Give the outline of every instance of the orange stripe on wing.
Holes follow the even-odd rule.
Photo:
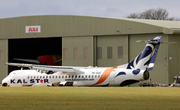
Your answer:
[[[104,71],[102,75],[104,76],[99,78],[101,79],[97,80],[99,81],[94,84],[92,85],[96,85],[104,82],[108,77],[113,70],[117,68],[118,67],[111,67],[113,68],[109,68]],[[105,76],[106,74],[106,78]]]

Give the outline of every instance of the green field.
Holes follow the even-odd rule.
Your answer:
[[[26,109],[35,110],[48,110],[59,109],[57,110],[64,109],[79,109],[77,110],[84,109],[88,109],[90,110],[95,109],[99,110],[100,109],[107,109],[111,110],[118,109],[136,109],[134,110],[141,109],[180,109],[180,88],[176,87],[141,87],[87,87],[0,87],[0,110],[6,110],[10,109],[17,110],[28,110]]]

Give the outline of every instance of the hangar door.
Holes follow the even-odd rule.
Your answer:
[[[6,77],[8,72],[8,69],[6,65],[3,64],[8,61],[8,40],[0,40],[0,81],[2,81],[2,79]]]
[[[68,66],[94,66],[93,63],[93,58],[94,60],[93,53],[94,55],[93,48],[93,36],[84,36],[78,37],[79,36],[75,37],[63,37],[62,40],[62,49],[63,65]]]
[[[119,65],[124,64],[126,64],[128,61],[128,36],[126,35],[122,35],[116,36],[110,35],[112,36],[97,36],[97,40],[96,57],[97,61],[96,62],[96,66],[101,67],[110,67]]]
[[[51,55],[54,59],[54,55],[57,55],[62,56],[62,38],[60,37],[51,37],[49,38],[39,38],[15,39],[9,39],[9,59],[8,57],[9,62],[20,63],[29,63],[38,64],[35,62],[21,61],[15,59],[17,59],[40,60],[43,58],[39,59],[39,56]],[[9,66],[9,72],[11,72],[12,70],[21,69],[13,66]],[[43,64],[48,65],[48,63],[46,62],[42,63],[37,63],[39,64]]]

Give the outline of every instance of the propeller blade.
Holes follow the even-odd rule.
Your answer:
[[[55,62],[52,63],[54,63],[62,62],[62,59],[58,59],[60,60],[56,60]]]
[[[26,62],[37,63],[37,64],[40,63],[38,60],[30,59],[23,59],[19,58],[15,58],[12,60],[22,61]]]

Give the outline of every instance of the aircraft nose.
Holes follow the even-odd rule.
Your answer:
[[[2,81],[2,86],[8,86],[9,84],[8,83],[8,79],[6,78],[5,77]]]

